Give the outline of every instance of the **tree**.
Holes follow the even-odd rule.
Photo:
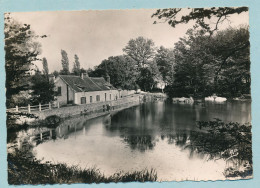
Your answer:
[[[56,77],[55,78],[59,75],[59,72],[55,70],[52,74]]]
[[[45,104],[50,102],[53,101],[56,93],[55,94],[54,87],[55,87],[54,82],[50,80],[44,75],[40,74],[40,72],[36,72],[36,74],[32,76],[31,81],[32,84],[31,89],[31,100],[32,104],[38,104],[40,103]]]
[[[134,60],[135,60],[138,66],[140,67],[144,67],[148,62],[152,60],[155,54],[155,50],[154,43],[151,39],[146,39],[143,37],[138,37],[138,38],[130,40],[127,45],[123,50],[124,52]]]
[[[175,54],[174,77],[171,84],[167,88],[170,95],[175,97],[188,96],[192,95],[196,97],[201,97],[211,92],[211,87],[214,74],[213,75],[214,67],[213,58],[210,54],[209,49],[208,37],[205,30],[189,30],[186,37],[181,38],[180,41],[175,44],[174,52]]]
[[[173,50],[165,48],[166,47],[161,46],[157,51],[157,52],[154,59],[162,76],[163,81],[166,83],[170,83],[172,79],[173,75],[174,59],[174,54]]]
[[[62,67],[62,71],[61,69],[60,74],[62,74],[66,75],[70,73],[69,68],[69,61],[67,53],[65,50],[61,50],[62,60],[61,58]]]
[[[228,97],[238,97],[242,94],[250,94],[250,87],[251,83],[250,72],[250,57],[249,36],[249,32],[248,27],[243,27],[236,29],[230,28],[226,30],[217,33],[212,39],[212,45],[214,42],[214,48],[212,48],[212,53],[214,53],[218,63],[218,67],[215,71],[215,75],[214,79],[216,91]]]
[[[20,92],[28,90],[29,86],[30,71],[33,71],[32,66],[34,61],[39,60],[37,57],[41,52],[41,44],[35,40],[40,37],[42,38],[47,36],[43,35],[44,36],[38,36],[33,32],[28,24],[23,24],[19,23],[11,18],[9,14],[5,14],[5,25],[4,29],[5,39],[5,59],[6,81],[6,103],[8,107],[16,105],[12,101],[12,96],[19,95]]]
[[[149,63],[149,66],[141,68],[140,69],[140,74],[139,74],[137,79],[137,83],[142,90],[147,91],[151,91],[158,82],[159,84],[163,80],[160,72],[155,61],[153,61]]]
[[[77,57],[76,53],[74,57],[75,59],[73,66],[72,72],[76,75],[80,75],[80,71],[81,73],[80,68],[80,64],[78,56]]]
[[[212,35],[214,31],[217,31],[218,29],[219,24],[223,22],[228,19],[229,16],[233,14],[239,14],[243,12],[247,12],[248,11],[248,7],[214,7],[210,8],[188,8],[189,11],[186,10],[182,11],[184,9],[180,8],[176,8],[158,9],[152,16],[152,17],[156,17],[160,20],[163,20],[164,22],[168,22],[168,24],[175,28],[176,26],[180,24],[185,23],[185,24],[191,21],[195,21],[196,22],[196,26],[199,26],[207,31]],[[216,20],[215,25],[214,23],[213,29],[209,21],[210,20]],[[155,20],[154,24],[158,23]]]
[[[215,7],[211,8],[196,8],[183,11],[181,8],[165,9],[158,9],[151,17],[156,17],[160,20],[162,20],[175,28],[179,24],[195,21],[194,29],[198,29],[199,25],[204,33],[205,42],[207,39],[206,45],[196,45],[204,48],[202,50],[208,53],[207,55],[198,51],[201,56],[209,59],[212,64],[208,63],[202,65],[205,73],[204,76],[209,75],[215,75],[209,79],[208,86],[213,84],[212,88],[208,87],[203,89],[207,89],[209,93],[213,91],[228,97],[239,95],[242,93],[250,93],[250,75],[249,48],[250,42],[249,44],[248,28],[246,29],[241,28],[237,30],[231,29],[221,32],[214,33],[219,30],[219,24],[227,20],[230,15],[249,11],[247,7],[234,7],[236,8],[222,7],[218,8]],[[190,80],[189,76],[195,77],[191,75],[186,75],[187,80],[193,87],[184,87],[183,80],[179,84],[180,93],[185,91],[193,92],[190,90],[194,89],[197,90],[196,85]],[[178,72],[175,76],[175,84],[168,88],[172,91],[178,91],[172,86],[177,86]],[[189,44],[185,44],[186,40],[183,44],[183,49],[178,52],[181,53],[186,50],[185,45],[189,46]],[[205,71],[206,69],[212,73],[208,75]],[[186,76],[180,74],[180,80]],[[181,63],[176,67],[181,69]],[[241,71],[234,71],[236,67]],[[228,77],[227,74],[232,74],[232,77]],[[196,57],[200,58],[196,54],[192,53]],[[194,48],[187,52],[191,53]],[[190,59],[191,63],[195,59]],[[205,32],[210,34],[206,36]],[[188,37],[192,39],[193,35]],[[215,21],[214,25],[211,21]],[[200,62],[204,62],[202,58]],[[236,75],[237,72],[242,73]],[[241,64],[237,62],[244,62]],[[205,85],[205,83],[201,85]]]
[[[100,77],[100,76],[105,78],[107,74],[111,77],[110,81],[112,85],[118,88],[127,89],[135,89],[136,85],[136,80],[138,75],[138,71],[136,67],[136,63],[132,59],[125,55],[123,56],[112,56],[105,60],[103,60],[101,64],[96,67],[95,67],[93,71],[88,70],[89,75],[95,77]]]
[[[49,72],[47,59],[45,57],[42,59],[43,69],[43,74],[47,76],[48,78]]]
[[[231,28],[224,31],[219,32],[215,35],[209,37],[206,30],[189,30],[186,37],[181,38],[175,45],[174,54],[175,52],[174,79],[167,89],[170,96],[174,96],[178,97],[191,95],[198,97],[208,96],[216,93],[221,96],[230,97],[236,97],[246,93],[250,93],[250,72],[249,49],[247,45],[249,38],[248,28],[243,28],[235,29]]]

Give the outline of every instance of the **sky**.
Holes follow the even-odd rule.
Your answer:
[[[39,58],[46,57],[48,62],[50,72],[61,70],[61,49],[65,50],[68,54],[71,70],[74,62],[74,54],[78,55],[81,67],[88,69],[100,64],[102,60],[106,59],[111,56],[115,56],[124,54],[122,50],[127,44],[129,40],[142,36],[146,38],[152,39],[157,47],[161,46],[161,45],[167,48],[173,48],[175,42],[185,35],[187,29],[191,28],[193,23],[179,25],[175,28],[173,28],[166,23],[152,24],[157,18],[151,18],[151,15],[157,10],[153,9],[140,9],[136,10],[104,10],[70,11],[59,11],[37,12],[21,12],[11,13],[11,16],[16,20],[22,23],[30,24],[32,30],[34,30],[37,35],[47,35],[47,38],[37,40],[42,44],[42,52]],[[243,13],[239,15],[236,14],[230,17],[231,22],[227,22],[223,23],[220,29],[223,29],[229,26],[236,27],[242,24],[244,25],[249,23],[249,17],[248,13]],[[37,66],[41,69],[41,62],[37,62]]]

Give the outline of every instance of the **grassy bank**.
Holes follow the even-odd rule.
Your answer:
[[[106,176],[100,172],[100,170],[96,168],[83,169],[77,166],[69,166],[63,163],[59,164],[44,163],[43,165],[40,161],[35,159],[31,156],[27,156],[29,154],[18,151],[14,154],[8,154],[8,180],[9,184],[13,185],[28,184],[60,184],[83,183],[98,183],[121,182],[135,182],[157,181],[157,174],[154,169],[148,170],[147,169],[140,171],[124,172],[120,171],[110,176]]]

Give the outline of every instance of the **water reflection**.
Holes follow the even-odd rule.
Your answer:
[[[197,138],[205,134],[197,127],[195,121],[207,121],[215,118],[219,118],[226,122],[233,121],[241,123],[251,122],[251,104],[246,102],[227,102],[222,104],[206,103],[202,105],[174,104],[160,101],[153,103],[147,103],[140,106],[134,107],[95,119],[88,120],[83,116],[67,120],[55,129],[38,130],[33,134],[34,139],[30,139],[37,144],[35,144],[34,152],[38,158],[56,162],[65,162],[68,164],[78,164],[83,167],[90,166],[97,166],[100,170],[106,174],[112,174],[119,170],[129,171],[147,168],[152,168],[156,169],[159,179],[164,180],[181,180],[185,179],[198,180],[209,179],[213,180],[225,178],[223,174],[226,164],[224,160],[212,161],[207,161],[209,157],[206,152],[201,152],[198,147],[189,147],[196,144]]]

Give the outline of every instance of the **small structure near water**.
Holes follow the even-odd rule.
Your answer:
[[[190,104],[194,103],[194,99],[192,97],[188,98],[183,97],[179,98],[172,98],[173,102],[176,103],[185,103]]]
[[[212,95],[214,96],[205,97],[205,101],[211,101],[220,102],[224,102],[228,99],[227,98],[223,97],[217,97],[216,95]]]

